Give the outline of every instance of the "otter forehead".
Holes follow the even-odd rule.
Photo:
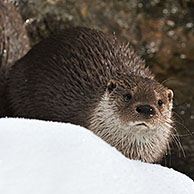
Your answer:
[[[167,94],[168,89],[166,88],[161,84],[155,80],[153,79],[140,77],[140,76],[129,75],[127,76],[123,76],[122,78],[118,79],[118,84],[117,93],[120,94],[129,93],[132,95],[138,94],[136,96],[136,100],[140,100],[142,98],[145,100],[153,100],[153,98],[163,98],[165,101],[167,98],[166,92]]]
[[[136,96],[137,99],[135,100],[141,100],[149,101],[153,102],[154,99],[162,99],[164,101],[168,100],[167,99],[167,90],[169,90],[162,85],[156,81],[155,80],[145,79],[140,79],[140,80],[134,87],[132,91]]]

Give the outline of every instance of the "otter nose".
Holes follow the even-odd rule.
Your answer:
[[[136,107],[136,111],[141,114],[147,117],[153,117],[155,113],[155,111],[153,107],[149,105],[140,105]]]

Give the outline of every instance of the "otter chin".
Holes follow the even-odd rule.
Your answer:
[[[99,31],[81,27],[67,29],[60,33],[44,40],[35,46],[22,58],[14,64],[9,72],[6,93],[6,97],[8,101],[8,105],[9,116],[31,118],[64,122],[68,122],[82,126],[90,130],[110,144],[115,147],[128,158],[153,163],[157,162],[161,159],[168,149],[173,131],[172,111],[173,101],[173,92],[155,80],[154,76],[145,65],[144,61],[137,55],[131,47],[121,42],[114,36]]]

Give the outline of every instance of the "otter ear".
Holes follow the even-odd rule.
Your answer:
[[[168,98],[169,102],[171,102],[173,98],[173,94],[174,95],[172,90],[170,89],[168,89]]]
[[[117,86],[117,84],[115,80],[110,80],[107,85],[107,90],[111,93]]]

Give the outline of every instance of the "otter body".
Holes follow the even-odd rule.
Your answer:
[[[68,122],[86,127],[123,153],[127,157],[148,162],[156,162],[160,160],[167,149],[171,138],[172,128],[172,113],[171,115],[173,93],[155,80],[153,75],[145,66],[144,62],[134,52],[131,48],[118,41],[115,37],[98,31],[79,27],[77,28],[70,28],[61,33],[42,41],[31,49],[23,58],[16,62],[9,73],[7,91],[6,95],[8,100],[9,108],[9,113],[11,116]]]

